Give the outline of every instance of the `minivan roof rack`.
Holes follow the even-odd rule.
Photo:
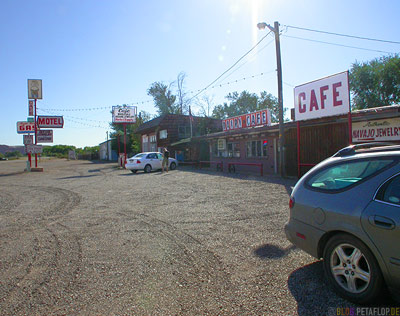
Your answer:
[[[353,155],[357,152],[376,152],[381,151],[400,150],[400,146],[399,144],[384,142],[370,142],[372,143],[367,143],[355,144],[351,145],[340,150],[332,156],[335,157],[341,157],[346,156]]]

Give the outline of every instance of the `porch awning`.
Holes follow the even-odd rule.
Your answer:
[[[184,138],[186,139],[182,139],[176,142],[170,144],[170,146],[175,146],[187,143],[190,143],[192,139],[190,138]]]

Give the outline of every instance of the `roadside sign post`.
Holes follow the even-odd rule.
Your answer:
[[[34,142],[36,146],[37,144],[37,132],[38,128],[37,123],[37,99],[42,99],[42,80],[40,79],[28,79],[28,99],[32,100],[33,98],[34,102],[34,124],[35,138]],[[35,151],[35,171],[43,171],[37,168],[37,154]],[[31,104],[29,101],[29,105],[31,106]]]
[[[137,110],[137,106],[129,106],[123,105],[125,106],[113,106],[112,111],[112,122],[115,124],[123,123],[124,137],[124,167],[127,161],[126,142],[126,124],[132,124],[136,123]]]
[[[35,145],[37,145],[37,123],[36,119],[37,115],[37,99],[34,99],[34,117],[35,133]],[[37,153],[35,153],[35,168],[37,168]]]

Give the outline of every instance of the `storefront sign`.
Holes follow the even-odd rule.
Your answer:
[[[40,79],[28,79],[28,99],[42,99],[42,80]]]
[[[400,141],[400,118],[390,118],[388,119],[376,120],[372,121],[362,122],[353,122],[352,127],[352,138],[353,142],[358,142],[381,141]]]
[[[222,120],[223,131],[233,130],[257,126],[267,125],[271,125],[271,118],[269,110],[265,109],[260,111],[229,118]]]
[[[17,133],[19,134],[34,133],[35,131],[35,126],[34,122],[30,122],[20,121],[18,122],[17,123]]]
[[[53,143],[53,130],[39,130],[37,133],[37,143]]]
[[[218,141],[217,145],[218,143],[217,147],[218,145],[218,150],[225,150],[226,148],[226,139],[218,139]]]
[[[115,123],[130,123],[128,124],[136,123],[136,119],[137,107],[135,106],[113,106],[112,109],[112,122]]]
[[[40,145],[26,145],[25,148],[26,153],[37,154],[41,154],[43,150],[43,147]]]
[[[38,127],[43,128],[63,128],[64,123],[63,118],[62,116],[38,116],[37,121],[37,123]]]
[[[294,88],[295,120],[298,121],[318,118],[349,113],[350,109],[350,102],[348,78],[348,71],[298,86]]]
[[[33,135],[23,135],[23,144],[25,145],[29,145],[33,144]]]

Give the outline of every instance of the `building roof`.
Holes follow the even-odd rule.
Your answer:
[[[394,105],[358,110],[351,111],[353,121],[374,120],[391,117],[399,117],[400,105]],[[259,126],[219,132],[201,136],[193,137],[196,138],[209,139],[223,137],[264,132],[277,132],[279,129],[279,123],[274,123],[269,126]],[[346,114],[319,118],[302,121],[300,121],[302,127],[303,126],[322,125],[341,122],[346,122],[348,119]],[[284,128],[287,129],[296,128],[297,124],[297,121],[284,122]]]
[[[168,117],[180,117],[187,118],[188,121],[189,119],[190,115],[176,114],[165,114],[146,122],[141,125],[136,129],[135,133],[142,133],[146,131],[151,130],[157,127]],[[194,120],[198,120],[203,118],[202,117],[194,116],[192,116]],[[212,118],[214,120],[218,120],[213,118]]]
[[[162,121],[168,114],[167,114],[160,116],[144,123],[139,126],[136,130],[135,133],[139,133],[149,129],[151,129],[158,126]]]

